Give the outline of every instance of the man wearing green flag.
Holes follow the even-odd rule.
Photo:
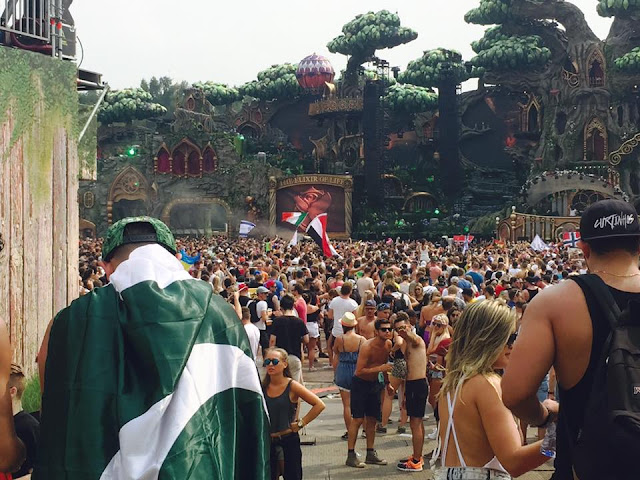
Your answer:
[[[44,368],[40,456],[33,475],[34,480],[235,479],[267,480],[269,476],[269,428],[264,398],[244,328],[229,304],[213,293],[210,284],[193,278],[185,271],[177,257],[175,239],[165,224],[149,216],[122,219],[109,228],[102,249],[104,268],[110,283],[76,300],[56,316],[44,341],[39,357],[40,369]]]

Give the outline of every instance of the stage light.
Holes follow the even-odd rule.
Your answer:
[[[127,156],[132,157],[136,156],[138,154],[139,146],[137,145],[132,145],[127,148],[126,153]]]
[[[435,216],[436,215],[439,215],[440,212],[438,208],[437,207],[434,211]]]
[[[470,229],[468,226],[465,226],[464,229],[464,233],[469,233]]]

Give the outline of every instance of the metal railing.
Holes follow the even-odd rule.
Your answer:
[[[0,17],[0,38],[3,44],[34,51],[60,56],[62,48],[62,19],[63,11],[62,0],[0,0],[0,7],[4,7]]]

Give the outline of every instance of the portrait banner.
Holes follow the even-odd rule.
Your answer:
[[[302,175],[278,179],[270,177],[270,224],[274,233],[279,230],[291,230],[296,229],[300,232],[305,232],[307,228],[316,217],[322,214],[327,213],[327,233],[332,238],[350,238],[352,223],[352,200],[353,182],[351,176],[325,175]],[[291,220],[291,211],[306,214],[299,226]]]

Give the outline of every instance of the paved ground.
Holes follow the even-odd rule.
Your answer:
[[[303,441],[316,442],[312,445],[302,445],[304,478],[308,480],[401,478],[407,476],[418,479],[432,479],[432,472],[427,469],[420,473],[407,473],[396,470],[396,461],[411,453],[411,433],[396,435],[398,413],[395,405],[391,419],[395,422],[389,426],[387,435],[376,436],[376,448],[380,457],[388,460],[389,466],[368,466],[362,470],[344,466],[346,458],[346,442],[339,437],[345,432],[342,414],[342,405],[336,388],[332,385],[333,373],[325,359],[321,359],[320,368],[314,372],[308,372],[305,366],[303,373],[306,385],[322,397],[328,407],[306,430],[306,435],[302,437]],[[519,478],[526,480],[549,480],[553,471],[553,466],[545,465]],[[425,432],[431,432],[436,425],[432,415],[425,422]],[[365,439],[359,438],[355,449],[363,454],[366,452]],[[436,446],[435,441],[425,440],[424,453],[432,451]],[[309,409],[303,407],[303,414]]]

